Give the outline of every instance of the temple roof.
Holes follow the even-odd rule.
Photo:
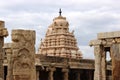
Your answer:
[[[66,17],[63,17],[61,14],[62,12],[60,8],[59,15],[59,16],[54,18],[52,23],[48,28],[47,32],[46,33],[45,39],[40,43],[43,45],[40,45],[39,52],[37,53],[51,56],[60,56],[64,57],[62,56],[67,57],[76,56],[83,57],[80,55],[82,55],[77,46],[77,42],[75,38],[73,33],[69,31],[69,24],[67,20],[66,21]]]

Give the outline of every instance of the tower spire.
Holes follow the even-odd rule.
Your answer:
[[[61,16],[62,12],[60,7],[59,12],[59,16]]]

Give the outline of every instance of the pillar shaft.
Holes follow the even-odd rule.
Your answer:
[[[48,80],[53,80],[53,71],[50,71],[48,76]]]
[[[101,57],[102,47],[100,46],[95,46],[94,49],[95,61],[95,69],[94,76],[94,80],[102,80],[101,75]]]
[[[8,62],[8,66],[7,75],[7,79],[9,80],[13,80],[12,77],[12,67],[11,62],[12,64],[11,60],[11,57],[12,55],[8,53],[7,56],[8,60],[7,58]]]
[[[63,80],[68,80],[68,76],[70,76],[68,74],[69,70],[67,69],[62,69],[63,75]]]
[[[36,72],[36,79],[39,80],[41,79],[39,79],[40,73],[40,71],[38,69]]]
[[[3,51],[2,46],[3,48],[4,38],[2,37],[0,37],[0,78],[3,79],[4,77],[4,71],[3,62],[4,58]]]
[[[102,76],[102,80],[106,80],[106,52],[104,51],[103,50],[101,63],[101,67],[102,73],[101,71]]]
[[[53,77],[54,71],[57,69],[53,68],[49,68],[48,79],[49,80],[54,80],[54,75]]]

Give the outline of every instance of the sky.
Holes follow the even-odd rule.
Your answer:
[[[36,32],[36,50],[38,50],[40,43],[41,38],[44,38],[46,32],[48,27],[52,22],[54,18],[58,16],[59,8],[63,9],[62,10],[62,16],[66,17],[68,22],[69,22],[70,26],[69,25],[70,31],[74,30],[75,31],[74,33],[78,43],[78,45],[82,53],[84,58],[94,58],[94,52],[93,48],[89,47],[89,41],[97,38],[97,33],[103,32],[118,31],[120,30],[120,0],[0,0],[0,20],[6,21],[5,22],[5,26],[8,30],[9,31],[9,35],[5,40],[5,42],[11,42],[11,30],[14,29],[26,29],[35,30]]]

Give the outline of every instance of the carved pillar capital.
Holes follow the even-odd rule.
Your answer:
[[[48,67],[47,66],[46,71],[55,71],[57,69],[54,67]]]
[[[7,35],[8,37],[8,32],[6,28],[0,28],[0,36],[6,37]]]
[[[4,48],[6,53],[11,54],[12,53],[11,44],[12,43],[5,43],[3,47]]]
[[[69,69],[64,68],[63,67],[62,72],[69,72]]]
[[[8,32],[6,28],[4,28],[5,24],[4,25],[4,21],[0,21],[0,35],[1,37],[5,37],[8,36]]]
[[[92,40],[89,42],[89,46],[93,46],[106,45],[107,43],[107,41],[103,39],[104,40]]]

